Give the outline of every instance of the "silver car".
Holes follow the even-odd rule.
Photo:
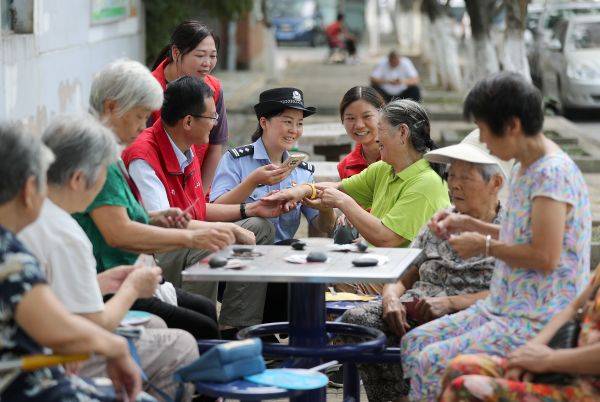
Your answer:
[[[580,108],[600,108],[600,15],[577,16],[560,21],[555,26],[548,44],[543,48],[540,57],[542,73],[542,91],[547,101],[559,111]]]

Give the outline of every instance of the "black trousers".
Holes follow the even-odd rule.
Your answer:
[[[132,309],[144,311],[154,314],[163,319],[169,328],[177,328],[185,330],[192,334],[196,339],[220,339],[220,335],[217,322],[216,306],[206,297],[186,292],[175,287],[178,305],[176,306],[166,303],[155,297],[149,298],[139,299],[133,304]],[[112,295],[105,297],[105,299],[109,299]]]
[[[410,99],[416,102],[421,102],[421,97],[420,88],[416,85],[409,86],[403,91],[398,94],[391,94],[387,92],[382,88],[378,85],[370,85],[381,94],[387,104],[394,99]]]

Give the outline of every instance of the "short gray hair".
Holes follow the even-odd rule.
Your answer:
[[[499,175],[504,179],[504,174],[500,166],[496,164],[490,164],[472,163],[479,172],[485,182],[489,182],[493,176]]]
[[[16,123],[0,123],[0,168],[0,205],[7,203],[16,197],[22,189],[27,180],[31,177],[35,177],[40,191],[46,186],[46,172],[53,159],[52,152],[42,143],[38,137],[24,130],[23,126]]]
[[[56,118],[44,132],[42,140],[53,152],[56,158],[50,167],[47,174],[49,184],[60,185],[66,184],[75,172],[82,171],[86,178],[86,183],[89,188],[96,182],[101,168],[117,160],[118,153],[116,141],[112,132],[91,115],[83,115],[79,116],[63,116]]]
[[[116,102],[118,106],[118,111],[121,115],[136,107],[143,107],[153,110],[160,109],[163,101],[163,90],[161,86],[146,67],[137,61],[124,59],[113,62],[108,65],[97,74],[93,80],[90,92],[90,104],[91,112],[99,117],[104,113],[104,102],[107,100],[112,100]]]

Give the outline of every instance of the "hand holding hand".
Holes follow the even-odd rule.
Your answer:
[[[486,244],[485,236],[479,233],[473,232],[465,232],[458,235],[451,235],[448,241],[452,247],[461,258],[466,259],[476,256],[485,254]]]
[[[327,211],[331,210],[331,208],[323,204],[322,199],[318,198],[316,198],[312,200],[308,198],[304,198],[302,201],[302,204],[308,207],[321,211]]]
[[[311,196],[311,188],[306,185],[301,185],[278,191],[274,191],[270,193],[261,199],[261,201],[272,203],[279,203],[283,204],[291,202],[295,203],[299,202],[306,197]]]
[[[333,208],[341,208],[344,202],[352,198],[345,193],[339,190],[330,187],[318,191],[318,196],[321,200],[321,204],[326,207]]]

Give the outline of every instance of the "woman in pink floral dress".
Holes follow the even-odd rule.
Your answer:
[[[436,234],[449,237],[449,243],[463,259],[477,255],[494,256],[496,260],[489,296],[457,314],[446,316],[412,330],[402,338],[402,365],[405,378],[410,381],[409,399],[413,401],[432,401],[438,398],[442,390],[442,377],[450,361],[459,354],[482,354],[505,356],[534,337],[554,315],[568,306],[586,286],[589,275],[589,257],[591,233],[591,215],[587,187],[577,166],[560,148],[542,134],[543,118],[542,99],[538,90],[516,73],[499,73],[477,83],[467,96],[464,106],[465,115],[473,117],[480,130],[480,138],[495,155],[504,160],[516,159],[509,182],[509,195],[501,226],[493,225],[455,214],[438,214]]]
[[[454,359],[448,367],[443,383],[447,385],[440,402],[505,401],[542,402],[585,402],[600,401],[600,269],[596,269],[595,278],[575,302],[554,317],[546,327],[533,339],[525,345],[509,354],[507,358],[484,355],[461,355]],[[584,315],[576,348],[556,350],[547,346],[548,341],[567,320],[574,318],[580,309],[583,309]],[[547,373],[549,372],[576,375],[569,385],[558,385],[529,382],[533,373]]]

